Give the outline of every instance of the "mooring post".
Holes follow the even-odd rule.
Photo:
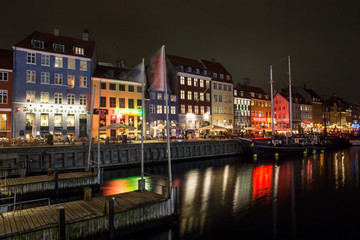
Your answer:
[[[138,189],[141,193],[142,192],[145,190],[145,179],[139,179],[138,182]]]
[[[88,201],[86,200],[91,200],[92,196],[92,191],[91,187],[84,187],[84,200]]]
[[[59,189],[58,183],[59,179],[58,178],[58,172],[56,171],[54,172],[54,176],[55,180],[54,178],[55,182],[55,195],[58,196],[58,187]]]
[[[57,239],[60,240],[65,240],[66,238],[65,218],[65,210],[63,206],[61,206],[57,208],[58,226],[58,232]]]
[[[107,228],[109,235],[109,239],[112,240],[113,240],[115,236],[114,219],[114,200],[110,198],[106,203],[106,213],[108,216],[108,230]]]

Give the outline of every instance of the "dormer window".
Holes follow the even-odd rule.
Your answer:
[[[85,47],[79,46],[74,46],[73,48],[74,54],[79,55],[85,55],[84,48]]]
[[[226,80],[230,81],[230,75],[226,75]]]
[[[65,44],[61,42],[54,42],[53,44],[53,48],[55,52],[65,52]]]
[[[43,49],[44,49],[44,40],[43,40],[39,38],[34,38],[32,41],[32,45],[34,48]]]
[[[186,67],[186,72],[192,72],[192,68],[193,67],[190,66]]]
[[[182,65],[178,65],[178,70],[181,72],[185,71],[184,70],[184,66]]]
[[[203,71],[203,75],[207,76],[208,74],[207,70],[205,68]]]
[[[224,75],[222,74],[220,74],[220,79],[224,79]]]
[[[200,74],[200,69],[198,68],[195,69],[196,74]]]
[[[213,73],[213,78],[217,78],[217,73]]]

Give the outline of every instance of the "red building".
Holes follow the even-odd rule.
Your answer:
[[[274,112],[275,126],[277,131],[290,131],[290,126],[289,107],[289,102],[282,94],[278,93],[274,97],[273,101],[274,105]]]
[[[12,102],[12,93],[13,57],[13,52],[10,50],[4,50],[0,49],[0,138],[11,138],[11,120],[12,112],[11,108]]]

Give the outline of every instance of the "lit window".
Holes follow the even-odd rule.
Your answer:
[[[81,76],[80,77],[80,87],[82,87],[86,88],[87,86],[87,77]]]
[[[204,80],[200,79],[200,87],[203,88],[204,86]]]
[[[176,107],[175,106],[171,106],[171,114],[176,114]]]
[[[198,92],[194,92],[194,101],[198,101]]]
[[[68,68],[71,69],[75,69],[75,59],[73,59],[69,58],[68,61]]]
[[[48,72],[41,72],[41,84],[49,84],[50,82],[50,73]]]
[[[176,102],[176,95],[171,95],[171,100],[172,102]]]
[[[27,70],[27,82],[35,82],[35,80],[36,72],[31,70]]]
[[[75,82],[75,76],[71,75],[68,75],[68,88],[70,89],[74,88]]]
[[[8,81],[8,73],[6,72],[0,72],[0,81]]]
[[[84,55],[84,48],[82,47],[74,47],[74,53],[78,55]]]
[[[194,78],[194,87],[197,87],[198,85],[198,79]]]
[[[190,91],[186,92],[188,93],[187,98],[188,100],[192,100],[192,92]]]
[[[180,76],[180,83],[181,85],[185,85],[185,80],[183,76]]]
[[[188,77],[187,80],[188,80],[187,83],[188,86],[192,86],[192,78]]]
[[[62,114],[55,114],[54,117],[54,127],[62,127]]]
[[[188,105],[188,113],[192,113],[193,112],[192,109],[192,105]]]
[[[40,117],[40,126],[43,127],[48,127],[49,125],[49,114],[41,114]]]
[[[202,91],[200,94],[200,101],[204,101],[204,93]]]
[[[181,99],[185,99],[185,92],[186,91],[182,90],[180,92],[180,97]]]
[[[200,114],[203,114],[201,115],[205,114],[205,110],[204,106],[200,106]]]
[[[41,94],[40,99],[41,103],[49,103],[49,93],[47,92],[41,92]]]
[[[194,106],[194,112],[195,114],[199,114],[199,107],[198,106]]]
[[[58,85],[62,85],[63,83],[63,75],[58,73],[55,73],[55,79],[54,84]]]
[[[79,95],[79,101],[80,105],[86,105],[87,103],[87,99],[86,95]]]
[[[217,106],[214,106],[213,109],[213,113],[216,114],[218,113],[218,109]]]
[[[157,100],[162,100],[162,98],[163,94],[161,93],[157,93]]]
[[[70,105],[74,105],[75,103],[75,94],[68,94],[67,96],[68,104]]]
[[[223,112],[223,107],[219,107],[219,114],[222,114]]]
[[[209,102],[210,102],[210,93],[206,93],[206,101]]]
[[[27,55],[27,63],[30,64],[36,64],[36,55],[37,54],[28,52]]]
[[[44,66],[50,66],[50,55],[41,55],[41,65]]]
[[[35,91],[26,91],[26,102],[35,102]]]
[[[0,90],[0,104],[7,104],[8,102],[8,91],[6,90]]]
[[[182,104],[181,107],[181,114],[185,114],[185,105]]]
[[[206,81],[206,88],[210,88],[210,81]]]
[[[54,96],[55,104],[62,104],[62,93],[55,93]]]
[[[57,57],[56,55],[55,59],[55,63],[54,66],[60,68],[64,67],[63,66],[63,58],[61,57]]]
[[[162,107],[162,105],[157,105],[157,114],[162,114],[163,105]]]
[[[66,119],[67,121],[67,127],[75,127],[75,115],[73,114],[68,114]]]
[[[87,62],[82,60],[80,62],[80,70],[86,71],[87,69]]]

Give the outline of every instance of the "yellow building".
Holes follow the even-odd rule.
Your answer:
[[[116,123],[120,123],[137,128],[133,130],[126,129],[110,130],[100,130],[100,138],[104,139],[108,137],[115,138],[120,135],[127,135],[128,138],[138,138],[139,134],[141,134],[142,118],[142,87],[140,82],[132,82],[126,79],[126,75],[127,69],[104,65],[97,65],[94,75],[92,78],[92,89],[95,89],[94,100],[94,110],[92,128],[92,137],[97,139],[99,126],[99,115],[100,117],[100,127],[106,126]],[[99,104],[100,106],[100,116],[99,113]]]

